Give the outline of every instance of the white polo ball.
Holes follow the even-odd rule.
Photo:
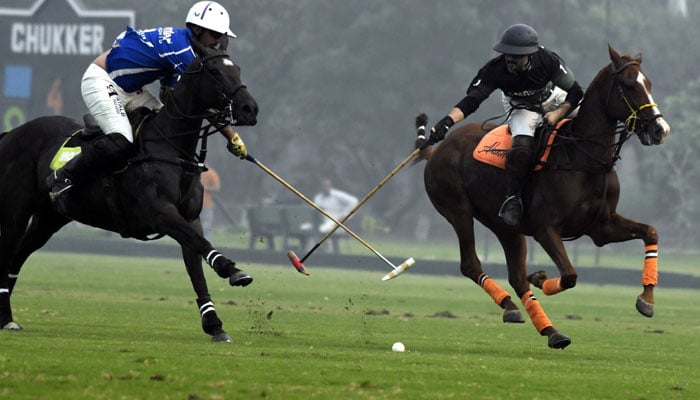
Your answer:
[[[405,351],[405,347],[403,343],[399,342],[397,342],[392,345],[392,351],[395,352],[403,352]]]

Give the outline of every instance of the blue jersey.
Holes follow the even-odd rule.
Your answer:
[[[179,74],[185,71],[186,67],[195,59],[196,55],[190,45],[190,37],[193,33],[188,29],[165,27],[143,30],[136,30],[128,26],[126,31],[119,35],[115,41],[112,49],[107,57],[106,64],[108,74],[122,89],[130,93],[138,90],[158,79],[162,85],[172,86],[176,84]]]

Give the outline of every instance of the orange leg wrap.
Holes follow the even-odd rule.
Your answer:
[[[479,278],[479,284],[489,295],[493,299],[497,305],[501,306],[502,301],[511,295],[506,291],[499,285],[489,276],[483,273]]]
[[[644,266],[642,274],[642,283],[644,286],[651,285],[656,286],[658,282],[658,274],[657,270],[658,266],[658,245],[646,245],[645,248],[645,255]]]
[[[546,280],[542,284],[542,290],[545,295],[553,295],[561,292],[565,290],[565,289],[561,287],[560,282],[560,278],[551,278]]]
[[[521,297],[521,301],[529,315],[537,331],[541,333],[544,329],[552,326],[551,322],[535,297],[532,293],[532,291],[528,291]]]

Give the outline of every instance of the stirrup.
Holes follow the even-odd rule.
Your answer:
[[[522,200],[517,196],[513,195],[506,198],[498,212],[498,216],[502,218],[506,224],[513,226],[519,225],[523,210]]]
[[[49,196],[52,202],[55,202],[58,196],[73,187],[71,179],[67,178],[61,179],[58,175],[58,171],[53,171],[47,179],[47,186],[49,186]]]

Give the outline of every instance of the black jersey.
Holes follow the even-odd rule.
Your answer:
[[[566,100],[576,107],[584,94],[577,83],[573,74],[557,54],[540,46],[537,52],[531,55],[530,68],[525,71],[514,73],[509,71],[504,54],[492,59],[481,68],[467,89],[467,96],[457,105],[466,116],[474,112],[485,99],[496,89],[503,91],[506,96],[513,97],[532,104],[539,104],[548,98],[554,85],[568,92]]]

